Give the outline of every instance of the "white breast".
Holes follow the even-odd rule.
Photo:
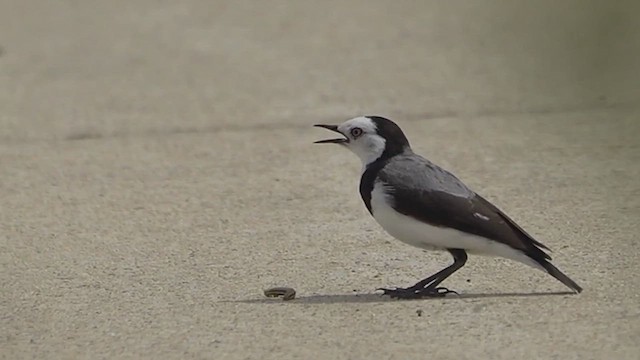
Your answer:
[[[473,254],[498,256],[518,261],[533,267],[541,269],[540,265],[521,252],[499,242],[475,235],[469,234],[453,229],[434,226],[417,220],[411,217],[401,214],[394,210],[390,203],[393,199],[385,193],[383,184],[376,181],[371,198],[371,205],[373,216],[386,232],[403,242],[416,247],[428,250],[463,249]]]

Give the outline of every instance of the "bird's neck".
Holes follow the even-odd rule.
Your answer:
[[[405,147],[400,149],[398,148],[386,148],[382,153],[376,154],[370,154],[369,156],[365,156],[361,157],[362,165],[361,176],[369,168],[373,167],[377,167],[378,165],[386,163],[387,161],[396,156],[401,155],[411,154],[412,152],[411,147]]]

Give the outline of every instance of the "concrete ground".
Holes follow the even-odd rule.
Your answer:
[[[186,359],[515,359],[637,359],[640,351],[640,294],[638,236],[640,230],[640,35],[636,2],[562,1],[510,2],[258,1],[120,1],[102,2],[2,0],[0,8],[0,355],[4,359]],[[310,126],[317,122],[338,122],[362,113],[390,116],[402,126],[416,150],[450,169],[553,249],[554,263],[586,289],[576,296],[548,275],[506,260],[476,257],[445,283],[462,296],[425,301],[391,301],[374,293],[378,286],[406,286],[450,263],[448,255],[418,251],[385,235],[365,210],[357,193],[360,164],[354,156],[337,147],[311,145],[328,134]],[[264,299],[263,288],[288,285],[298,290],[297,300]]]

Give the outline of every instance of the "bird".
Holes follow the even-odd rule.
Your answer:
[[[464,266],[469,254],[496,256],[516,261],[546,272],[576,293],[580,293],[583,289],[551,263],[550,249],[534,238],[499,208],[468,187],[455,175],[422,156],[414,153],[406,136],[395,122],[380,116],[357,116],[338,125],[317,124],[313,125],[341,134],[339,138],[315,141],[316,144],[338,144],[348,149],[360,158],[362,167],[359,191],[366,208],[381,227],[390,235],[404,243],[426,250],[449,252],[453,258],[452,264],[412,286],[404,288],[379,288],[383,295],[398,299],[414,299],[440,297],[457,292],[439,285],[446,279]]]

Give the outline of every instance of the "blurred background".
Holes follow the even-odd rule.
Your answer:
[[[326,118],[341,119],[362,113],[379,113],[402,120],[512,112],[550,112],[631,105],[640,100],[640,3],[632,0],[440,1],[158,1],[15,1],[0,1],[0,109],[0,140],[9,141],[153,132],[194,131],[224,125],[303,124]]]
[[[427,353],[430,359],[546,359],[638,359],[640,343],[638,256],[640,222],[640,1],[628,0],[441,0],[214,1],[210,0],[0,0],[0,358],[73,358],[368,359],[412,358]],[[420,251],[389,238],[370,217],[357,193],[360,165],[355,157],[336,147],[311,145],[328,134],[310,126],[315,123],[337,123],[362,114],[384,115],[400,123],[416,151],[452,171],[552,249],[555,264],[586,289],[580,296],[557,295],[565,288],[550,277],[513,262],[474,257],[445,285],[465,295],[458,301],[395,302],[371,293],[377,288],[409,285],[449,263],[450,256]],[[299,292],[294,302],[264,302],[263,288],[289,285]]]

